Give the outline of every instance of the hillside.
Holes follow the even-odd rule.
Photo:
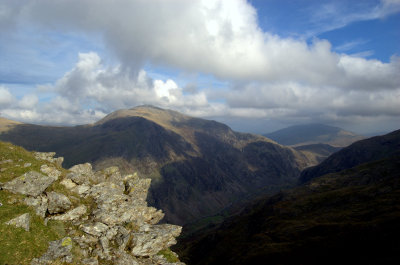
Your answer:
[[[1,134],[0,138],[22,146],[30,150],[53,151],[65,157],[65,165],[70,166],[88,161],[98,170],[114,165],[118,165],[122,172],[136,172],[140,175],[152,178],[153,184],[150,189],[148,201],[152,205],[166,212],[165,220],[172,223],[181,224],[195,221],[200,218],[216,214],[232,204],[259,192],[273,192],[296,183],[298,175],[303,168],[312,165],[307,156],[291,148],[282,146],[262,136],[234,132],[226,125],[213,121],[190,117],[171,110],[165,110],[151,106],[141,106],[127,110],[122,110],[112,113],[95,124],[72,127],[55,127],[21,124]]]
[[[306,169],[301,173],[300,180],[301,182],[305,182],[322,175],[330,173],[338,172],[345,169],[351,168],[357,165],[393,156],[400,155],[400,130],[398,130],[383,136],[378,136],[356,142],[332,155],[320,164],[316,166]]]
[[[181,227],[168,224],[156,224],[165,216],[161,211],[147,206],[146,199],[151,179],[141,179],[136,175],[121,175],[117,167],[111,167],[101,171],[94,172],[88,163],[76,165],[68,170],[61,167],[63,157],[54,158],[55,153],[47,153],[29,152],[20,147],[0,141],[0,264],[143,264],[168,264],[183,265],[169,247],[177,242],[175,238],[181,233]]]
[[[340,128],[321,124],[309,124],[305,125],[299,125],[293,126],[286,128],[270,133],[263,135],[283,145],[292,146],[296,146],[314,144],[328,144],[335,147],[344,147],[356,141],[363,139],[364,137],[360,136],[348,131],[346,131]]]
[[[333,156],[337,159],[343,154],[348,154],[348,150],[353,150],[354,159],[366,151],[371,159],[363,164],[360,159],[358,164],[341,171],[316,177],[299,187],[281,192],[274,196],[262,198],[250,205],[239,214],[214,227],[209,227],[181,241],[176,249],[188,264],[357,264],[398,264],[400,260],[399,252],[400,248],[400,181],[399,177],[400,165],[400,157],[398,143],[400,136],[398,131],[382,137],[374,138],[358,142],[328,158],[324,163],[335,162]],[[366,141],[375,143],[364,148]],[[347,156],[343,160],[351,158]]]

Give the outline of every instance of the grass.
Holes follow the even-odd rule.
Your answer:
[[[172,263],[179,262],[179,260],[175,253],[173,252],[168,248],[163,250],[162,250],[158,252],[158,255],[162,255],[168,262]]]
[[[49,241],[57,240],[65,236],[65,228],[63,223],[58,221],[49,221],[47,226],[44,225],[43,219],[36,215],[33,209],[21,203],[23,196],[10,193],[2,190],[0,193],[0,200],[3,204],[0,208],[0,264],[29,264],[34,257],[39,257],[47,250]],[[30,231],[28,232],[21,228],[17,228],[14,226],[4,224],[8,221],[25,213],[29,213],[31,217]]]
[[[49,241],[57,240],[65,236],[66,225],[59,221],[50,220],[45,227],[43,219],[35,214],[35,210],[22,202],[26,195],[14,194],[4,190],[0,190],[0,202],[3,204],[0,207],[0,264],[29,264],[32,259],[40,256],[47,251]],[[0,182],[7,182],[27,172],[32,170],[40,172],[40,166],[44,164],[56,167],[56,165],[46,161],[36,160],[32,152],[27,151],[21,147],[15,146],[9,143],[0,142],[0,161],[10,161],[5,163],[1,163]],[[30,231],[26,231],[22,228],[18,228],[4,223],[25,213],[29,213],[31,217]],[[58,184],[51,187],[51,189],[65,193],[62,186]],[[24,163],[31,163],[30,167],[24,167]],[[64,175],[66,171],[58,166]]]

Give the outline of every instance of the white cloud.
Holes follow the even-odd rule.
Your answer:
[[[310,44],[301,39],[285,38],[262,31],[258,25],[256,10],[244,0],[190,0],[173,0],[169,1],[153,0],[96,0],[40,0],[36,1],[22,1],[18,10],[13,6],[13,13],[19,20],[34,24],[39,29],[101,35],[107,47],[121,64],[111,66],[102,61],[96,52],[80,53],[78,61],[74,67],[53,84],[40,87],[57,95],[47,103],[40,104],[33,98],[25,97],[17,104],[25,111],[18,115],[17,107],[8,109],[10,114],[32,120],[63,123],[82,123],[94,121],[108,112],[141,104],[152,104],[183,111],[189,114],[202,116],[273,117],[329,117],[337,119],[354,115],[375,116],[379,114],[392,116],[399,115],[395,105],[399,103],[400,77],[400,59],[394,56],[389,63],[334,52],[329,41],[316,39]],[[340,27],[356,21],[386,17],[398,11],[399,0],[384,0],[377,6],[372,6],[361,12],[344,11],[334,4],[327,6],[313,18],[316,24],[328,27]],[[177,81],[170,78],[154,80],[142,69],[147,66],[169,67],[184,73],[199,73],[212,76],[227,83],[222,93],[211,87],[190,90],[180,87]],[[349,43],[338,50],[342,52],[359,43]],[[58,114],[50,117],[46,112]],[[0,88],[0,93],[6,94],[4,89]],[[12,14],[6,10],[3,14]]]
[[[13,103],[15,99],[13,96],[6,87],[0,85],[0,108],[6,107],[7,106]]]

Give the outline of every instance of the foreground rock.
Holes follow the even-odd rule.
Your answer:
[[[40,166],[40,172],[30,171],[6,183],[1,183],[1,188],[13,193],[26,195],[20,201],[35,209],[35,213],[43,219],[43,224],[48,225],[48,220],[65,222],[65,238],[49,242],[48,250],[39,257],[34,258],[30,263],[34,265],[43,264],[118,264],[122,265],[183,264],[179,262],[170,261],[158,253],[174,253],[169,250],[170,245],[176,244],[176,238],[180,235],[182,227],[168,224],[157,224],[164,216],[163,212],[153,207],[148,207],[146,200],[151,180],[139,178],[137,174],[123,176],[117,167],[112,167],[96,172],[92,171],[92,167],[89,163],[73,166],[67,174],[59,169],[63,158],[54,158],[55,153],[34,153],[37,160],[43,160],[44,164]],[[26,232],[30,230],[30,215],[26,213],[5,223],[24,228]]]

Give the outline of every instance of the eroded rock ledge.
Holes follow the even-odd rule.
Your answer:
[[[169,224],[157,224],[164,216],[163,212],[147,205],[146,199],[151,180],[139,178],[136,174],[122,176],[117,167],[111,167],[101,171],[94,172],[90,163],[73,166],[68,172],[63,174],[56,166],[61,166],[63,158],[53,158],[56,153],[35,153],[35,158],[44,162],[39,172],[30,171],[2,185],[2,189],[12,192],[26,195],[24,203],[34,208],[37,215],[43,218],[44,224],[51,220],[58,220],[68,223],[67,237],[49,243],[49,249],[40,257],[34,258],[30,264],[52,264],[56,261],[68,263],[77,262],[72,255],[78,255],[83,258],[79,259],[80,264],[100,264],[104,262],[116,264],[184,264],[180,262],[169,262],[161,253],[166,250],[169,254],[177,255],[169,250],[170,246],[176,244],[176,237],[180,235],[182,227]],[[25,214],[10,221],[7,224],[19,226],[29,230],[29,215]],[[66,192],[47,191],[51,185],[60,185]],[[52,162],[53,166],[45,162]]]

